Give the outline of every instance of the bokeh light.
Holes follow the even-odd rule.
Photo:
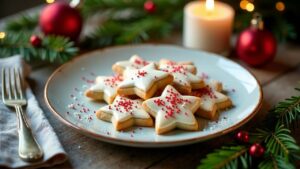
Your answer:
[[[46,0],[46,3],[50,4],[55,2],[55,0]]]
[[[285,4],[283,2],[279,1],[276,3],[276,9],[279,11],[284,11],[285,9]]]
[[[249,2],[246,6],[246,10],[249,12],[250,12],[254,11],[255,7],[254,4],[250,3]]]
[[[0,32],[0,39],[1,39],[5,38],[6,34],[5,32]]]
[[[240,3],[240,8],[244,10],[246,10],[246,7],[249,2],[246,0],[242,0]]]

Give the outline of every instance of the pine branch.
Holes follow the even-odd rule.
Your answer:
[[[282,124],[278,123],[276,126],[274,131],[273,132],[268,130],[259,130],[260,137],[263,138],[263,142],[266,144],[266,148],[268,152],[272,153],[272,155],[276,156],[280,156],[284,158],[288,161],[291,154],[297,152],[299,152],[300,148],[297,144],[295,140],[290,134],[290,130],[286,128]]]
[[[83,46],[90,48],[102,47],[117,44],[139,43],[151,39],[149,38],[153,38],[164,37],[171,31],[172,27],[170,24],[158,18],[154,17],[148,17],[146,18],[140,19],[134,22],[130,22],[110,21],[103,23],[96,31],[86,38],[83,42]]]
[[[196,168],[201,169],[212,169],[210,168],[217,169],[225,168],[228,169],[249,168],[251,168],[251,163],[252,159],[249,155],[248,152],[248,148],[244,146],[237,146],[225,147],[225,146],[220,149],[218,149],[211,153],[207,155],[205,159],[201,160],[201,164]]]
[[[82,9],[82,13],[86,16],[88,16],[95,13],[96,12],[107,10],[115,9],[118,10],[123,10],[136,8],[137,9],[143,9],[144,0],[133,0],[129,1],[119,0],[85,0]]]
[[[141,13],[144,13],[144,17],[146,14],[143,7],[146,0],[132,0],[128,1],[120,0],[85,0],[82,9],[83,15],[88,16],[97,12],[101,11],[101,12],[109,10],[114,11],[119,11],[130,10]],[[163,0],[153,0],[153,1],[156,5],[156,11],[153,15],[162,16],[171,11],[174,15],[174,11],[179,12],[177,11],[182,10],[184,5],[190,1],[191,0],[173,0],[169,1]]]
[[[294,166],[283,158],[284,157],[278,156],[273,156],[271,153],[270,155],[269,153],[268,158],[267,158],[261,162],[259,163],[258,168],[261,169],[295,169],[295,166]]]
[[[11,21],[6,24],[5,29],[7,31],[13,32],[24,31],[33,31],[34,29],[38,24],[38,14],[30,16],[28,15],[23,15],[16,19]]]
[[[300,109],[300,96],[293,96],[289,98],[284,100],[284,101],[278,103],[278,104],[275,108],[271,110],[271,113],[274,113],[278,119],[280,123],[284,124],[287,128],[289,128],[291,123],[295,122],[299,119]],[[295,89],[298,91],[300,91],[299,89]]]
[[[41,47],[34,47],[29,43],[29,39],[32,34],[26,33],[16,33],[8,32],[5,38],[0,40],[0,57],[8,57],[16,54],[20,54],[28,61],[35,59],[47,61],[52,62],[64,62],[72,58],[72,56],[76,55],[78,51],[78,48],[74,46],[74,42],[70,41],[68,38],[57,36],[47,36],[43,38]]]

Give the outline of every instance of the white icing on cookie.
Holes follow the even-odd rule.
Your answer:
[[[170,85],[168,85],[164,90],[161,96],[159,97],[149,99],[143,102],[144,105],[150,109],[149,113],[153,116],[154,116],[156,120],[155,125],[156,128],[165,128],[169,126],[174,126],[172,125],[176,124],[176,126],[180,128],[180,125],[192,125],[196,123],[197,123],[193,113],[199,108],[200,104],[200,98],[192,96],[184,96],[180,94],[177,90]]]
[[[127,61],[120,61],[115,63],[115,65],[120,66],[121,68],[125,70],[126,68],[139,69],[149,64],[150,63],[155,63],[153,62],[149,62],[145,60],[139,56],[138,55],[134,55]]]
[[[186,87],[192,88],[191,84],[194,83],[202,83],[203,81],[201,78],[193,74],[188,70],[191,69],[192,69],[193,65],[175,65],[163,64],[159,66],[160,70],[167,72],[173,75],[174,79],[173,83],[176,85]]]
[[[212,89],[218,91],[218,92],[222,92],[223,90],[223,86],[221,82],[217,80],[212,80],[214,79],[210,80],[206,83],[212,88]]]
[[[202,103],[200,107],[202,109],[207,111],[211,111],[213,107],[214,104],[218,104],[229,100],[229,97],[221,93],[214,89],[214,86],[211,85],[207,85],[206,87],[192,91],[192,95],[195,96],[199,97],[202,99]]]
[[[91,86],[90,90],[96,92],[102,92],[104,93],[104,97],[115,97],[117,94],[116,90],[118,85],[123,81],[121,80],[123,80],[121,76],[115,75],[117,76],[100,76],[96,77],[96,84],[92,86]]]
[[[189,61],[183,61],[177,62],[167,59],[162,59],[159,61],[159,65],[165,65],[163,64],[172,65],[189,65],[194,67],[188,67],[193,69],[190,69],[192,73],[196,70],[196,67],[195,67],[193,62]]]
[[[150,117],[150,115],[141,107],[142,101],[140,100],[132,100],[124,97],[118,96],[117,96],[112,104],[103,107],[99,110],[105,113],[111,114],[113,119],[117,122],[120,122],[125,121],[131,118],[149,119]]]
[[[160,80],[165,78],[170,75],[170,74],[163,71],[157,70],[155,68],[154,62],[140,69],[136,69],[128,68],[124,71],[124,81],[119,84],[118,88],[127,88],[136,87],[144,91],[146,91],[151,88],[152,85],[156,82]]]

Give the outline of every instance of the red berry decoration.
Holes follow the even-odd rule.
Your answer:
[[[265,148],[259,144],[257,143],[254,144],[250,147],[249,152],[252,157],[256,157],[258,158],[263,156],[265,151]]]
[[[147,13],[151,13],[155,12],[156,8],[156,6],[154,2],[150,0],[148,2],[147,0],[144,4],[144,7],[145,11],[149,12]]]
[[[246,143],[250,142],[249,141],[249,133],[245,131],[241,131],[236,134],[236,139],[241,142]]]
[[[251,22],[251,27],[245,30],[239,35],[236,46],[236,53],[239,58],[246,63],[252,66],[256,67],[264,65],[270,62],[274,59],[276,52],[277,48],[277,44],[276,40],[271,32],[268,31],[263,28],[263,22],[260,14],[255,14]]]
[[[37,47],[41,46],[42,40],[36,35],[32,35],[30,38],[30,42],[32,46]]]
[[[58,2],[46,6],[42,11],[40,15],[39,22],[40,27],[44,34],[48,35],[49,34],[59,35],[63,36],[71,38],[70,39],[75,41],[79,37],[82,27],[82,19],[80,15],[79,11],[65,3],[59,2]]]

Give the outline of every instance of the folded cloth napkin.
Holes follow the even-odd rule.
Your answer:
[[[30,88],[27,86],[26,92],[27,100],[27,104],[25,113],[32,129],[32,131],[43,150],[44,154],[43,160],[38,162],[32,163],[25,162],[20,159],[18,155],[18,138],[17,119],[16,114],[13,109],[11,109],[4,105],[2,101],[0,101],[0,168],[18,168],[22,167],[31,168],[35,168],[52,166],[63,162],[67,159],[67,155],[64,150],[57,137],[53,129],[46,118]],[[25,63],[19,55],[3,59],[0,59],[0,68],[5,67],[20,67],[24,78],[29,75],[30,70],[29,66]],[[2,93],[0,97],[2,98]]]

